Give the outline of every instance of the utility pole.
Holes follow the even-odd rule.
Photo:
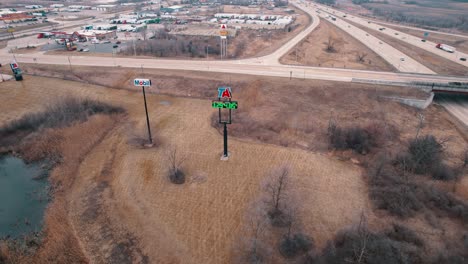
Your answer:
[[[70,56],[68,56],[68,60],[70,69],[70,71],[72,71],[72,67],[71,63]]]

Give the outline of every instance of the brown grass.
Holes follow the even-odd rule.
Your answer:
[[[0,101],[0,124],[27,112],[45,108],[44,104],[52,99],[70,94],[97,99],[124,106],[128,112],[128,121],[114,127],[115,122],[107,117],[97,116],[77,127],[64,130],[61,134],[67,141],[62,142],[65,168],[54,170],[52,179],[63,182],[57,192],[66,198],[70,229],[78,239],[73,249],[81,248],[85,260],[92,262],[215,263],[229,263],[235,256],[234,249],[243,229],[244,214],[251,201],[257,199],[262,178],[276,165],[287,163],[291,166],[294,190],[303,205],[299,212],[306,234],[311,234],[320,249],[341,229],[358,221],[362,210],[377,224],[386,217],[374,216],[368,197],[366,184],[362,177],[362,169],[349,161],[309,149],[326,149],[324,138],[328,120],[331,115],[343,125],[377,119],[386,120],[399,128],[402,141],[415,135],[416,111],[393,102],[380,100],[378,96],[399,93],[420,96],[420,92],[356,84],[281,79],[225,74],[214,77],[204,73],[157,71],[145,70],[144,76],[156,81],[147,96],[153,133],[161,139],[161,147],[145,149],[127,143],[132,133],[143,134],[147,131],[141,92],[122,80],[121,89],[110,89],[95,85],[26,75],[25,82],[8,82],[1,85],[5,92]],[[232,156],[226,163],[219,160],[222,150],[222,137],[210,124],[210,116],[215,112],[207,99],[215,97],[217,84],[228,82],[231,76],[235,99],[240,103],[240,110],[234,113],[234,124],[229,127],[231,135],[229,145]],[[425,110],[426,124],[421,133],[432,133],[439,137],[452,137],[447,146],[449,158],[454,158],[466,143],[446,118],[446,113],[435,105]],[[175,185],[168,182],[164,153],[170,146],[176,146],[188,157],[183,166],[188,181],[182,185]],[[269,139],[256,138],[256,134],[246,133],[242,139],[232,137],[236,124],[241,131],[248,129],[242,121],[241,113],[272,133]],[[89,69],[76,67],[74,72],[89,77],[87,81],[96,82],[104,76],[113,79],[124,74],[126,69]],[[46,256],[53,256],[60,249],[46,243],[40,252]],[[287,148],[266,143],[275,143],[285,137],[292,146],[300,146],[304,142],[306,147]],[[61,69],[53,73],[67,78],[79,78]],[[41,70],[42,75],[55,68],[48,66]],[[187,98],[174,97],[160,94],[182,95]],[[40,71],[29,64],[28,71]],[[272,253],[272,259],[279,259],[277,253]],[[58,241],[67,241],[65,236]]]

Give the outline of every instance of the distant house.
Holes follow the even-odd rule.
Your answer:
[[[26,5],[25,8],[28,9],[39,9],[44,7],[41,5]]]
[[[116,9],[117,6],[115,5],[98,5],[97,7],[96,5],[96,10],[99,11],[104,11],[104,12]]]
[[[11,13],[7,14],[2,14],[0,18],[0,20],[6,22],[4,23],[18,22],[27,21],[33,19],[34,17],[30,15],[23,13]]]

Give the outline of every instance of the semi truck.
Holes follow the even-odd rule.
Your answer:
[[[455,52],[455,48],[447,45],[445,44],[438,44],[437,43],[436,48],[438,48],[445,51],[450,53],[454,53]]]

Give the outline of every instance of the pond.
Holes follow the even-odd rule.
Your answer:
[[[11,156],[4,156],[0,158],[0,238],[10,237],[16,238],[36,232],[41,230],[44,214],[49,199],[48,188],[47,171],[41,168],[41,164],[26,164],[22,159]]]

